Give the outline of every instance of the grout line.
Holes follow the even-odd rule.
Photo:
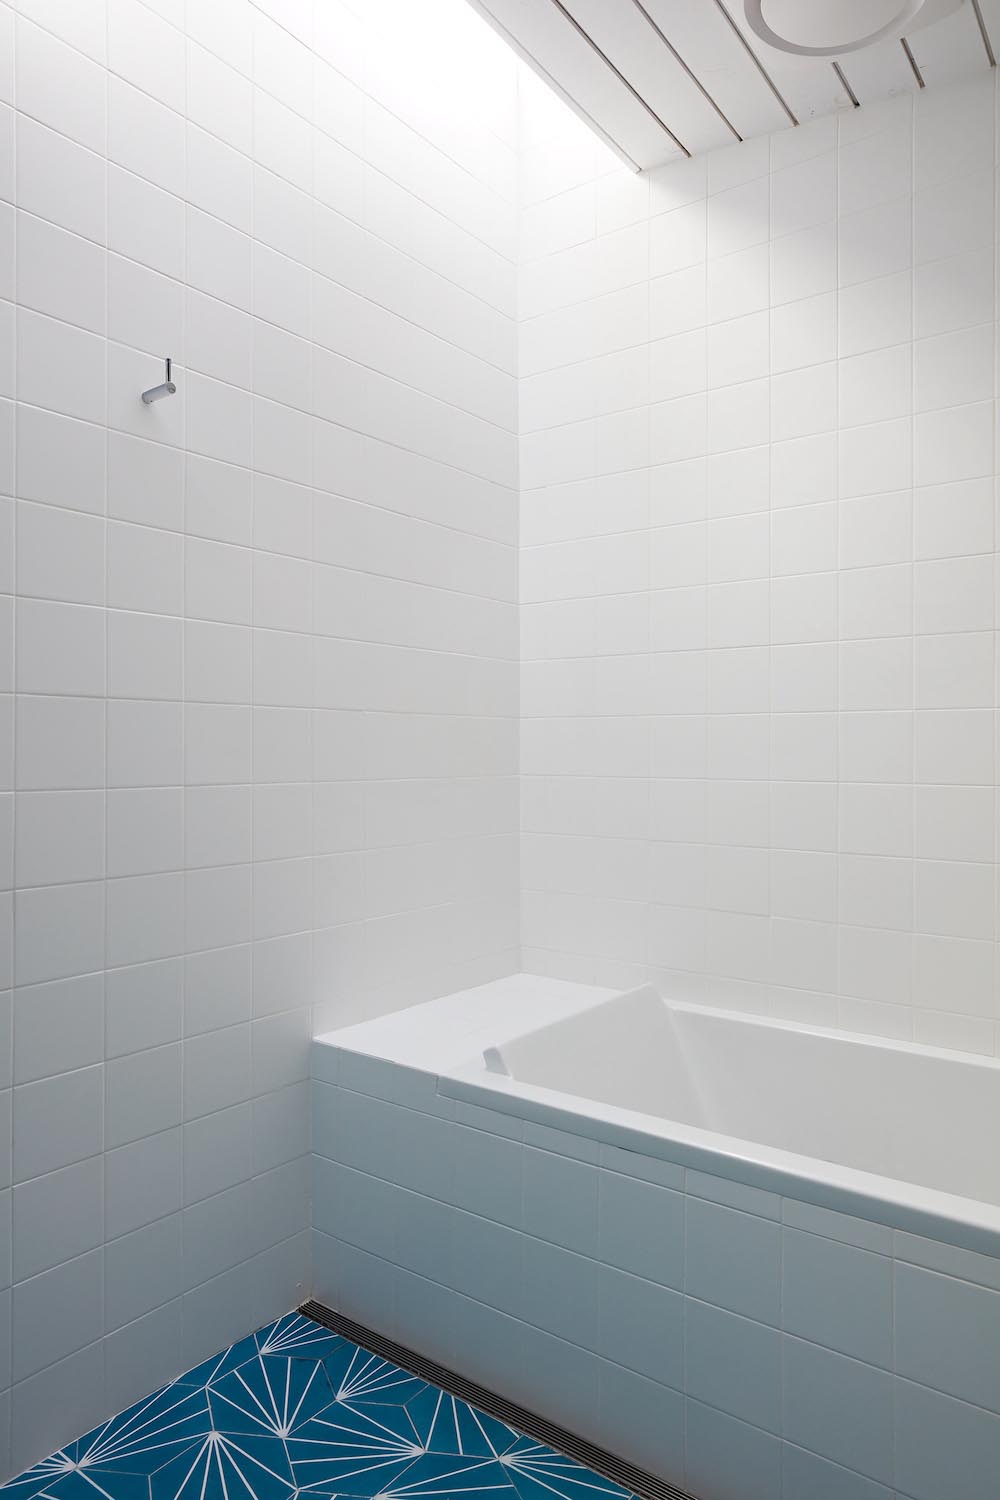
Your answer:
[[[836,222],[834,317],[836,364],[836,430],[838,437],[835,459],[835,554],[837,573],[837,588],[835,600],[836,673],[833,692],[834,772],[835,863],[836,873],[833,901],[833,919],[835,926],[834,981],[834,1012],[838,1025],[843,1026],[842,913],[840,866],[843,768],[841,746],[842,723],[841,680],[842,649],[841,638],[840,580],[842,572],[841,476],[840,468],[841,398],[840,379],[842,367],[841,340],[841,236],[842,188],[841,179],[843,127],[840,119],[835,116]]]
[[[422,204],[437,216],[464,233],[495,255],[512,271],[516,270],[517,262],[516,256],[507,256],[498,250],[487,241],[481,239],[458,221],[452,218],[443,210],[438,208],[433,204],[421,199],[404,184],[398,182],[379,169],[365,162],[335,137],[329,136],[328,138],[357,160],[362,167],[368,167],[379,176],[412,199]],[[498,318],[512,324],[516,322],[514,315],[470,288],[452,280],[449,276],[423,261],[419,260],[401,247],[375,234],[370,230],[366,230],[377,240],[408,260],[413,261],[423,269],[438,277],[486,308]],[[229,221],[194,203],[188,204],[188,200],[150,179],[142,177],[130,167],[119,162],[112,157],[108,156],[103,158],[108,164],[129,177],[133,177],[167,197],[186,204],[196,212],[238,234],[253,238],[251,231],[241,230]],[[59,129],[48,121],[30,114],[25,108],[21,112],[26,119],[30,120],[41,129],[67,142],[75,148],[101,160],[101,153],[94,151],[92,147]],[[311,197],[305,190],[299,187],[289,179],[261,164],[254,162],[252,158],[234,147],[228,142],[208,131],[204,131],[210,138],[217,141],[236,155],[241,157],[251,168],[258,168],[302,196]],[[349,214],[342,213],[336,209],[331,208],[320,200],[316,200],[338,218],[344,219],[360,228],[364,228],[355,220],[351,219]],[[304,262],[298,262],[264,240],[260,240],[261,245],[295,264],[304,265]],[[137,88],[136,92],[141,94],[152,103],[165,110],[171,109],[155,96],[145,94],[143,90]],[[505,208],[510,212],[510,205],[505,203]],[[316,127],[322,134],[327,134]],[[128,87],[136,87],[130,83]],[[183,118],[178,114],[178,120]],[[439,150],[430,143],[435,150]],[[101,248],[108,249],[106,245]],[[81,53],[81,57],[87,56]],[[76,231],[65,231],[72,233]]]
[[[4,1091],[8,1099],[6,1114],[9,1125],[9,1144],[4,1167],[10,1178],[10,1226],[3,1254],[10,1257],[10,1278],[12,1282],[13,1248],[19,1196],[12,1192],[16,1177],[18,1136],[16,1114],[14,1109],[18,1029],[16,1025],[17,999],[18,930],[17,853],[18,807],[17,788],[20,757],[18,747],[18,592],[19,480],[18,421],[19,361],[15,359],[11,408],[13,481],[12,515],[11,650],[11,826],[10,959],[10,1012],[8,1025],[9,1077]],[[20,156],[18,123],[17,17],[11,16],[13,34],[12,147],[13,164],[12,193],[14,205],[18,202]],[[16,351],[20,321],[18,293],[17,211],[14,207],[13,286],[13,337]],[[12,1430],[12,1402],[8,1399],[0,1434],[0,1451],[11,1448]],[[8,1384],[13,1385],[8,1351]],[[102,1241],[104,1236],[104,1209],[102,1204]],[[103,1151],[103,1114],[101,1146]]]
[[[910,597],[910,636],[913,643],[910,676],[910,743],[909,770],[911,790],[909,804],[911,847],[909,964],[907,974],[905,999],[909,1009],[907,1040],[914,1040],[915,1019],[914,969],[917,925],[916,918],[918,862],[916,856],[918,844],[917,821],[918,786],[916,770],[917,740],[916,730],[917,680],[917,660],[916,533],[916,456],[918,343],[917,338],[917,234],[918,100],[911,96],[909,108],[909,180],[910,202],[909,228],[911,276],[910,285],[910,393],[909,469],[911,483],[909,543]],[[912,55],[903,37],[901,45],[912,63]],[[895,1419],[893,1425],[893,1442],[895,1438]]]
[[[102,1248],[107,1244],[107,1177],[108,1123],[110,1080],[107,1052],[107,973],[110,948],[110,920],[107,877],[110,830],[108,775],[110,648],[107,608],[109,573],[108,516],[111,437],[110,406],[111,373],[110,364],[111,278],[110,233],[110,176],[109,169],[111,76],[106,64],[109,46],[110,18],[105,10],[104,143],[102,178],[104,197],[104,223],[103,244],[105,305],[103,339],[104,381],[103,563],[104,653],[104,733],[102,758],[104,770],[103,848],[102,853],[103,943],[101,989],[101,1167],[102,1312],[101,1333],[107,1334],[107,1262]]]

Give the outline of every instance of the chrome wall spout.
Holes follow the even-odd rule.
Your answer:
[[[165,362],[165,368],[166,378],[164,382],[152,388],[143,391],[141,398],[144,404],[151,404],[167,396],[175,394],[177,387],[171,376],[172,360],[168,357]]]

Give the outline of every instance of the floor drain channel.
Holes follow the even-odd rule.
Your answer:
[[[693,1496],[654,1475],[439,1364],[314,1301],[308,1301],[299,1308],[300,1313],[363,1348],[465,1401],[487,1414],[519,1430],[587,1467],[644,1500],[697,1500]]]

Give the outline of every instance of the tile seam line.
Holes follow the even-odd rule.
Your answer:
[[[332,208],[322,200],[274,172],[269,173],[275,178],[322,207],[326,209],[337,217],[345,219],[363,233],[369,235],[380,244],[384,245],[405,259],[418,265],[425,271],[443,281],[460,293],[470,298],[506,324],[515,324],[517,320],[516,313],[510,312],[489,300],[470,288],[454,280],[444,272],[439,270],[434,266],[389,240],[385,239],[374,230],[357,220]],[[32,115],[26,110],[21,110],[25,118],[30,120],[41,128],[67,142],[74,147],[83,151],[100,160],[105,160],[109,167],[152,188],[157,192],[193,210],[213,222],[221,225],[232,232],[252,240],[257,240],[251,230],[242,229],[216,214],[187,199],[186,195],[176,193],[150,178],[145,178],[131,168],[120,163],[109,157],[103,157],[91,147],[51,125],[43,119]],[[325,276],[325,273],[290,255],[266,241],[260,240],[264,248],[292,264],[311,271],[315,269],[315,273],[338,285],[345,285],[332,277]],[[427,204],[427,207],[458,229],[463,228],[439,210],[434,209],[433,205]],[[402,192],[409,194],[409,190],[399,184],[394,183],[393,179],[386,177],[385,180],[391,182]],[[495,366],[489,360],[484,362],[506,374],[512,374],[501,366]],[[121,254],[106,244],[102,248],[113,254]],[[504,263],[510,265],[511,269],[516,272],[517,266],[516,260]],[[227,306],[236,306],[236,304],[226,302],[223,297],[214,299],[220,301]],[[45,219],[43,215],[34,215],[48,223],[57,223],[57,221]],[[78,237],[86,240],[90,243],[96,243],[83,234]],[[259,165],[251,158],[246,158],[253,165]],[[215,295],[204,291],[203,295],[213,296]],[[377,300],[374,305],[383,306]],[[393,312],[391,308],[386,307],[386,311]],[[156,274],[166,275],[168,273],[158,272]],[[349,286],[344,290],[353,291]],[[455,347],[460,349],[464,346],[456,345]],[[147,267],[154,272],[156,268]],[[354,295],[363,296],[355,291]],[[267,167],[261,170],[270,171]],[[202,290],[196,286],[194,290]],[[131,258],[123,256],[124,260]],[[56,224],[58,228],[64,226]]]
[[[274,14],[267,10],[259,2],[259,0],[247,0],[251,7],[288,35],[299,45],[304,47],[313,57],[317,57],[354,87],[363,92],[361,85],[356,83],[355,80],[345,73],[333,63],[329,61],[316,51],[315,44],[315,39],[310,42],[306,42],[292,30],[284,25]],[[508,141],[494,131],[488,126],[481,126],[480,128],[508,152],[516,153],[516,148]],[[398,116],[386,106],[382,105],[388,113],[392,114],[394,118],[398,119],[422,139],[427,140],[429,144],[434,145],[430,138],[423,136],[422,132],[417,131],[413,126],[409,126],[407,121],[401,116]],[[457,165],[461,166],[462,164],[452,157],[440,147],[434,147],[443,155],[447,157],[447,159],[456,161]],[[190,37],[185,28],[174,27],[181,32],[190,41],[196,40]],[[202,43],[196,41],[195,44],[202,47],[212,55],[218,57],[218,54],[211,53],[209,49]],[[249,81],[256,87],[259,86],[253,78],[241,73],[238,76],[245,77],[249,77]],[[147,0],[140,0],[148,10]],[[239,72],[239,70],[234,68],[233,71]],[[159,14],[153,10],[152,14]],[[172,25],[173,23],[168,22],[166,23]],[[218,59],[225,62],[225,59]],[[232,64],[227,64],[231,68]]]
[[[192,43],[214,57],[263,94],[302,123],[326,137],[363,164],[397,186],[495,254],[507,264],[516,265],[516,254],[508,255],[454,218],[391,176],[373,163],[369,162],[350,146],[303,114],[257,80],[253,73],[245,74],[189,34],[185,27],[179,27],[141,0],[137,1],[147,13],[166,26],[185,44]],[[189,124],[247,160],[254,166],[259,166],[295,189],[299,186],[290,179],[284,177],[236,146],[185,113],[124,73],[120,73],[111,66],[109,54],[103,62],[95,59],[74,43],[70,42],[35,18],[19,14],[19,19],[48,36],[83,60],[90,66],[103,69],[109,79],[116,79],[127,87],[182,120],[186,128]],[[466,178],[470,179],[481,192],[496,200],[498,206],[509,212],[514,205],[483,179],[478,177],[463,163],[408,121],[372,95],[316,52],[313,46],[296,37],[252,0],[248,0],[250,4],[270,21],[288,34],[313,58],[325,63],[355,88],[364,99],[372,98],[376,105],[437,155],[447,161]],[[512,149],[485,126],[483,130],[508,152]],[[76,141],[85,149],[91,149],[83,142]],[[41,124],[51,129],[44,120],[37,120]],[[305,194],[307,189],[297,188]],[[315,197],[311,190],[307,195]]]
[[[654,345],[688,337],[702,331],[699,324],[688,328],[681,328],[672,333],[640,339],[569,359],[528,371],[517,378],[525,381],[536,380],[600,361],[609,360]],[[864,359],[894,350],[910,348],[916,343],[924,343],[953,338],[979,330],[992,329],[992,322],[977,319],[960,327],[909,339],[897,340],[891,343],[881,343],[821,362],[819,366]],[[703,389],[708,391],[729,390],[736,386],[748,384],[758,379],[778,379],[818,367],[813,362],[806,361],[774,369],[769,375],[739,379]],[[767,316],[767,310],[762,309],[748,314],[740,314],[705,325],[706,331],[725,328],[733,324]],[[794,308],[804,303],[837,296],[836,291],[806,296],[776,305],[779,309]],[[981,403],[959,401],[945,407],[913,408],[913,414],[924,411],[950,410],[954,405],[973,405]],[[869,287],[884,279],[892,279],[905,273],[891,273],[889,277],[854,284],[849,290]],[[612,298],[632,290],[643,283],[636,283],[605,295]],[[879,425],[880,420],[895,421],[901,418],[886,418],[873,422],[854,423],[851,427]],[[535,315],[536,319],[559,316],[562,310],[553,313]],[[665,401],[686,399],[685,396],[661,398]],[[695,395],[701,394],[701,389],[696,389],[688,394]],[[669,279],[669,275],[663,278],[650,278],[654,280]],[[602,301],[602,297],[586,301]],[[793,438],[778,441],[798,441]],[[688,267],[680,274],[695,268]],[[806,434],[806,436],[815,436],[823,434]],[[660,404],[657,400],[649,404]]]
[[[512,490],[513,486],[506,480],[473,470],[464,469],[452,460],[437,457],[420,449],[408,448],[402,444],[394,444],[363,427],[349,427],[320,412],[288,404],[257,391],[247,389],[212,375],[191,371],[199,379],[212,386],[223,388],[282,409],[293,412],[312,421],[324,422],[328,426],[343,428],[375,441],[398,448],[454,470],[482,483],[493,485],[506,490]],[[313,347],[323,348],[327,353],[334,353],[337,358],[359,370],[365,370],[392,385],[412,391],[450,414],[460,413],[471,421],[481,423],[484,428],[493,430],[505,439],[516,440],[518,431],[513,427],[507,428],[492,420],[469,412],[444,398],[420,389],[397,377],[390,375],[362,362],[315,344],[313,340],[303,340]],[[27,311],[50,322],[88,333],[95,337],[105,338],[108,345],[132,353],[139,353],[149,358],[147,350],[137,350],[132,346],[72,323],[27,306]],[[199,454],[199,449],[188,449],[185,445],[173,444],[166,440],[160,446],[171,447],[181,447],[183,451],[189,451]],[[222,462],[230,462],[224,459],[217,459],[215,455],[205,453],[199,455]],[[128,429],[114,428],[109,422],[108,431],[128,431]],[[177,370],[187,369],[177,360]],[[302,483],[289,478],[289,483]],[[277,475],[272,477],[287,478],[287,476]],[[254,471],[268,474],[267,470]],[[281,327],[276,324],[269,324],[273,327]],[[269,320],[261,319],[263,323]]]
[[[384,514],[398,517],[415,525],[431,527],[468,539],[473,543],[488,548],[496,547],[515,554],[518,550],[516,541],[493,537],[481,532],[465,530],[449,522],[441,521],[409,511],[397,510],[382,501],[368,499],[325,488],[316,484],[310,485],[259,469],[251,471],[249,466],[218,458],[173,444],[155,442],[156,447],[184,454],[242,472],[256,472],[262,477],[293,485],[298,489],[312,490],[317,494]],[[344,567],[337,563],[323,563],[321,559],[303,557],[301,553],[270,553],[268,549],[256,547],[252,541],[234,542],[201,533],[187,533],[183,527],[156,526],[116,515],[104,517],[113,524],[167,532],[171,535],[189,536],[195,541],[252,552],[259,551],[278,557],[289,557],[302,562],[319,561],[322,566]],[[516,492],[510,487],[454,467],[442,460],[431,458],[414,450],[404,448],[355,430],[329,421],[328,425],[411,456],[461,475],[466,479],[498,491],[494,499],[508,501]],[[95,512],[82,511],[70,506],[55,505],[26,496],[26,503],[39,506],[48,505],[50,509],[70,511],[74,514],[99,518]],[[133,434],[122,428],[107,428],[110,434],[133,439]],[[51,415],[62,415],[53,408],[36,407],[28,403],[17,403]],[[70,606],[87,608],[100,607],[71,601],[49,599],[53,603],[65,603]],[[101,424],[90,423],[84,419],[68,418],[100,430]],[[445,589],[445,585],[433,584],[426,586]],[[127,613],[151,613],[148,611],[125,611]],[[346,571],[366,571],[347,568]],[[411,581],[402,578],[397,581]],[[502,599],[496,602],[510,602]]]
[[[9,1387],[0,1392],[0,1396],[6,1394],[6,1390],[13,1392],[17,1387],[26,1385],[47,1372],[85,1352],[102,1350],[110,1333],[117,1333],[142,1321],[148,1314],[142,1314],[114,1330],[110,1330],[95,1340],[91,1340],[47,1363],[38,1369],[16,1381],[12,1380]],[[215,1281],[219,1281],[233,1270],[252,1264],[256,1260],[262,1258],[281,1245],[288,1244],[305,1231],[297,1230],[261,1251],[256,1251],[251,1255],[240,1261],[238,1265],[213,1274],[212,1276],[190,1288],[183,1290],[179,1294],[154,1308],[151,1312],[161,1311],[164,1306],[168,1306],[174,1302],[181,1304],[186,1298],[194,1296]],[[94,1250],[86,1252],[70,1261],[61,1264],[71,1264],[99,1252],[103,1253],[103,1246],[98,1246]],[[40,1500],[40,1492],[32,1500]],[[111,1420],[122,1413],[113,1413]],[[45,1275],[51,1273],[43,1272],[38,1275]],[[27,1285],[25,1281],[18,1285]],[[56,1266],[53,1270],[61,1269]],[[209,1200],[196,1200],[200,1202]]]

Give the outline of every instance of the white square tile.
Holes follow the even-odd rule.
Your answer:
[[[912,204],[909,197],[901,195],[886,202],[842,217],[839,222],[839,277],[841,286],[846,287],[904,271],[913,263]]]
[[[899,1380],[896,1397],[896,1483],[917,1500],[930,1500],[943,1483],[956,1500],[976,1500],[984,1483],[988,1486],[1000,1455],[1000,1424],[994,1414],[904,1380]],[[944,1468],[944,1456],[958,1452],[963,1456],[960,1467],[949,1461]]]
[[[651,1283],[605,1265],[598,1273],[598,1347],[602,1355],[620,1365],[677,1389],[683,1386],[683,1332],[684,1298],[680,1293]]]
[[[893,1385],[891,1376],[886,1372],[827,1351],[817,1345],[789,1337],[784,1342],[783,1435],[791,1441],[880,1482],[893,1482]]]
[[[837,301],[839,352],[844,358],[870,350],[899,345],[909,340],[913,333],[913,273],[904,269],[887,276],[841,288]]]
[[[119,969],[107,976],[105,1014],[106,1056],[110,1059],[179,1040],[181,1029],[183,968],[178,958],[150,964]]]
[[[101,515],[104,511],[106,478],[105,435],[101,427],[21,404],[17,412],[17,472],[18,492],[24,501],[33,500]]]
[[[874,1365],[890,1369],[892,1360],[892,1261],[886,1256],[786,1227],[783,1231],[782,1275],[782,1315],[785,1331]]]
[[[15,1207],[16,1231],[13,1247],[13,1275],[15,1282],[22,1281],[95,1249],[103,1243],[103,1170],[100,1158],[96,1157],[17,1186],[12,1195]]]
[[[106,408],[104,372],[107,363],[104,340],[95,333],[24,308],[18,314],[16,351],[19,400],[89,422],[103,422]],[[85,383],[78,380],[76,371],[87,369],[91,376]]]
[[[18,108],[30,116],[82,145],[99,152],[103,150],[106,114],[104,73],[101,68],[74,48],[25,18],[19,18],[16,27]]]
[[[117,698],[154,698],[179,700],[183,695],[183,628],[180,619],[116,610],[108,613],[108,690]]]
[[[105,708],[103,700],[62,697],[23,696],[19,701],[16,728],[17,784],[21,790],[65,790],[102,787],[105,779]]]
[[[20,304],[96,334],[104,334],[106,325],[105,256],[99,246],[23,212],[17,220],[17,294]]]
[[[688,1400],[685,1404],[685,1479],[693,1492],[722,1494],[733,1485],[750,1500],[770,1500],[781,1483],[781,1444],[777,1438],[699,1402]]]
[[[74,882],[101,879],[105,866],[105,797],[102,791],[43,791],[18,793],[16,806],[17,816],[15,855],[15,871],[18,884],[23,886],[64,885]]]
[[[996,1413],[1000,1402],[995,1365],[988,1357],[992,1328],[1000,1311],[1000,1295],[962,1280],[901,1263],[896,1269],[895,1339],[897,1372],[903,1376]]]
[[[788,1500],[891,1500],[891,1491],[886,1487],[786,1442],[782,1447],[781,1483]]]
[[[103,1109],[103,1067],[97,1066],[72,1071],[53,1078],[19,1086],[15,1091],[14,1104],[15,1130],[18,1140],[14,1156],[14,1180],[23,1182],[98,1154],[101,1150]]]
[[[690,1295],[762,1322],[777,1324],[779,1320],[779,1264],[780,1232],[772,1222],[692,1197],[688,1199],[686,1233],[687,1261],[686,1290]]]
[[[112,1149],[177,1126],[181,1123],[181,1044],[173,1044],[142,1050],[108,1062],[106,1069],[105,1149]]]
[[[54,130],[47,129],[27,114],[19,114],[16,120],[16,146],[18,150],[18,207],[98,243],[105,239],[106,182],[102,159],[97,154]]]
[[[179,615],[183,612],[183,548],[180,534],[151,527],[111,522],[107,530],[107,601],[110,609]]]
[[[183,794],[179,788],[122,790],[110,792],[107,799],[107,869],[110,877],[158,873],[179,869],[184,862]]]
[[[691,1396],[768,1432],[778,1432],[781,1426],[780,1396],[781,1336],[777,1330],[686,1297],[685,1306],[686,1392]]]
[[[101,1062],[103,1054],[104,983],[102,975],[95,973],[50,984],[30,986],[17,991],[14,998],[13,1017],[15,1030],[13,1076],[17,1084],[28,1083]]]

